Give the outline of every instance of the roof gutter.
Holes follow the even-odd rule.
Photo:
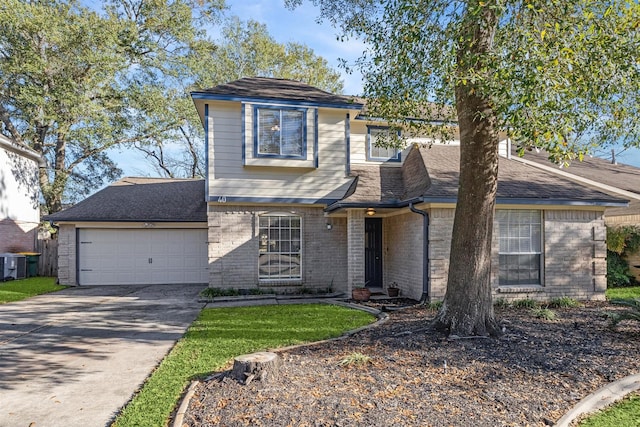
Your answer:
[[[609,207],[628,207],[628,201],[624,200],[611,201],[603,200],[549,199],[515,198],[509,198],[499,197],[495,200],[497,205],[529,205],[552,206],[586,206]],[[402,208],[419,203],[440,203],[457,204],[457,198],[453,197],[425,197],[423,196],[403,201],[396,201],[384,203],[358,202],[337,202],[332,204],[325,208],[325,212],[329,213],[341,209],[374,207],[375,208]]]
[[[27,147],[23,147],[23,146],[4,138],[0,138],[0,145],[4,146],[9,150],[22,155],[31,159],[37,162],[39,168],[46,168],[47,164],[43,157],[36,152]]]
[[[396,201],[385,203],[356,202],[342,202],[338,201],[326,207],[324,211],[328,213],[341,209],[345,209],[352,208],[352,209],[373,207],[382,208],[403,208],[408,206],[413,203],[420,203],[425,201],[423,197],[418,197],[403,201]]]
[[[419,304],[424,304],[428,302],[429,298],[430,271],[429,266],[429,217],[428,212],[414,208],[414,202],[409,203],[409,209],[413,212],[422,216],[423,218],[423,243],[422,272],[422,293]]]

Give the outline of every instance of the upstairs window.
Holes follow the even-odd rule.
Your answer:
[[[297,158],[302,159],[306,159],[306,110],[294,108],[260,107],[256,106],[254,109],[254,152],[256,157]]]
[[[499,229],[499,285],[505,286],[516,285],[541,285],[542,256],[542,212],[537,210],[496,210]]]
[[[368,126],[367,139],[367,160],[374,161],[400,161],[400,153],[398,149],[394,148],[387,148],[375,145],[379,139],[386,139],[387,141],[394,136],[388,127]]]

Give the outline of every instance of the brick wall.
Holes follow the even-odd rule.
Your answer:
[[[28,222],[16,220],[5,219],[0,221],[0,253],[13,252],[33,252],[35,249],[35,244],[37,237],[37,233],[38,223],[34,222]]]
[[[76,229],[74,225],[60,225],[58,232],[58,281],[60,284],[73,286],[77,285],[76,268]]]
[[[325,289],[332,286],[334,290],[346,291],[347,277],[346,218],[325,218],[322,207],[272,207],[250,206],[210,205],[208,210],[209,238],[208,252],[209,262],[209,286],[220,288],[242,288],[271,287],[287,289],[304,287],[318,289]],[[302,280],[260,281],[258,277],[258,258],[259,252],[258,219],[260,214],[284,212],[300,215],[302,220]],[[327,230],[327,223],[331,224],[332,230]]]
[[[429,241],[429,257],[431,281],[430,286],[430,301],[440,301],[445,297],[448,276],[449,260],[452,229],[453,231],[454,209],[431,209],[430,214]]]
[[[365,224],[364,211],[361,209],[352,209],[347,212],[347,216],[348,264],[348,276],[347,291],[349,294],[354,287],[361,287],[365,285],[365,242],[364,238],[365,234]]]
[[[386,218],[383,222],[383,251],[384,287],[386,288],[393,282],[397,283],[401,296],[419,300],[422,295],[423,255],[423,223],[423,217],[418,214],[413,212]]]
[[[544,300],[565,296],[582,300],[603,300],[606,287],[606,249],[605,238],[606,230],[601,212],[593,211],[563,210],[549,210],[544,212],[544,261],[543,274],[544,286],[518,287],[502,287],[498,286],[499,258],[498,224],[495,222],[492,244],[492,286],[494,290],[494,299],[501,298],[512,300],[528,298]],[[446,291],[447,277],[449,263],[450,241],[453,225],[454,209],[432,209],[430,213],[430,224],[429,255],[431,276],[430,293],[430,300],[443,300]]]

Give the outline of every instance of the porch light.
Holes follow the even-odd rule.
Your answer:
[[[376,212],[374,208],[367,208],[365,212],[367,216],[372,216],[376,214]]]

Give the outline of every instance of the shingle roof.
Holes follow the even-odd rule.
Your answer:
[[[105,188],[68,209],[46,216],[44,220],[61,221],[109,221],[182,222],[207,222],[207,211],[205,199],[205,181],[201,179],[175,179],[126,177]]]
[[[445,145],[434,145],[430,147],[412,148],[401,168],[376,165],[352,165],[351,172],[358,177],[354,189],[334,207],[351,204],[379,206],[392,205],[420,197],[427,201],[453,202],[457,199],[459,168],[459,146]],[[608,205],[624,203],[623,199],[605,193],[554,174],[514,160],[500,158],[497,197],[499,204],[517,203],[572,204],[579,203]]]
[[[583,161],[575,160],[567,167],[561,168],[550,161],[546,152],[542,151],[526,151],[522,158],[526,161],[533,162],[544,167],[552,168],[560,173],[574,175],[577,180],[584,179],[628,192],[637,194],[640,198],[640,168],[623,164],[613,164],[607,160],[595,157],[585,157]],[[640,213],[640,200],[631,200],[628,208],[611,208],[606,211],[606,216],[632,215]],[[602,188],[602,191],[616,196],[619,193]],[[515,150],[513,156],[516,157]],[[625,198],[625,195],[619,197]]]
[[[192,92],[192,96],[209,96],[257,99],[298,101],[307,103],[342,106],[352,106],[358,110],[361,106],[353,97],[333,94],[301,82],[292,80],[261,77],[247,77],[235,81],[223,84],[201,91]]]
[[[563,167],[561,171],[627,191],[636,193],[640,195],[640,168],[623,164],[613,164],[609,161],[601,158],[587,156],[581,161],[576,160],[570,163],[569,167]],[[525,151],[523,158],[527,160],[551,167],[558,168],[560,167],[548,160],[548,155],[543,151],[538,152],[534,151]]]

